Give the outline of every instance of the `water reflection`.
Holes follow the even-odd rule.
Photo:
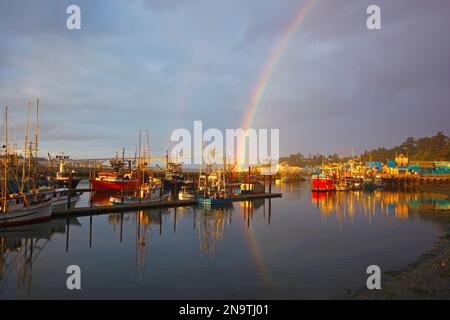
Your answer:
[[[408,192],[390,191],[378,191],[372,192],[353,191],[349,192],[311,192],[311,203],[316,206],[324,217],[334,215],[341,224],[348,220],[352,220],[357,212],[368,217],[370,222],[372,217],[378,214],[390,216],[394,216],[397,219],[408,219],[410,211],[427,211],[450,210],[450,202],[444,195],[433,193],[412,191]]]
[[[4,229],[0,229],[0,293],[9,281],[15,281],[11,278],[15,276],[17,294],[21,296],[24,290],[29,294],[31,289],[33,265],[39,257],[53,237],[58,234],[66,234],[68,225],[81,226],[77,218],[72,218],[67,220],[56,220],[44,223],[26,226],[11,227]]]
[[[235,203],[232,209],[208,209],[197,207],[166,208],[83,217],[78,219],[61,219],[37,225],[0,230],[0,297],[13,297],[71,296],[62,286],[50,288],[36,285],[38,279],[52,279],[56,270],[61,273],[59,283],[65,283],[64,268],[73,263],[89,265],[89,271],[95,273],[95,288],[106,287],[112,276],[125,294],[136,294],[137,298],[185,297],[212,298],[240,297],[244,298],[303,297],[327,297],[360,282],[353,272],[364,267],[374,259],[395,267],[403,265],[426,250],[435,239],[437,230],[419,219],[410,219],[412,211],[450,210],[450,204],[446,197],[432,193],[380,191],[371,193],[355,192],[311,193],[308,183],[290,183],[274,187],[275,191],[285,193],[282,199],[248,201]],[[107,296],[113,292],[98,288],[97,299]],[[83,205],[90,203],[89,195],[85,195]],[[348,223],[358,228],[341,228]],[[149,285],[159,289],[149,292]],[[88,296],[92,291],[82,291]]]
[[[222,243],[224,239],[225,229],[227,225],[231,224],[232,218],[232,209],[227,208],[225,209],[215,209],[217,210],[199,209],[195,210],[194,223],[194,229],[196,229],[199,243],[199,249],[201,257],[214,257],[216,250]]]

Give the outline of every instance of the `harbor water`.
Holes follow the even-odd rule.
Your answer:
[[[282,299],[339,298],[364,286],[368,275],[365,271],[369,265],[379,265],[382,271],[396,271],[415,261],[428,250],[442,233],[440,226],[426,217],[426,212],[449,206],[448,201],[436,194],[396,191],[311,193],[308,182],[294,182],[271,186],[274,192],[282,192],[284,197],[250,202],[238,202],[228,209],[209,209],[197,207],[171,208],[58,219],[35,225],[0,230],[0,299],[59,299],[106,298],[119,299]],[[69,276],[66,271],[69,265],[78,265],[81,271],[81,290],[68,290],[66,283]],[[84,193],[77,206],[89,206],[89,194]]]

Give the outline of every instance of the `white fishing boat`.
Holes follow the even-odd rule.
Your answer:
[[[38,189],[38,193],[43,195],[50,200],[52,205],[53,209],[58,208],[64,208],[67,206],[69,199],[69,192],[70,192],[68,188],[60,188],[56,189],[45,187]],[[72,207],[80,198],[80,194],[76,193],[72,193],[70,196],[70,206]]]
[[[5,133],[4,132],[5,142],[3,147],[4,151],[1,189],[1,194],[0,227],[7,227],[39,222],[51,219],[52,215],[52,200],[45,195],[36,192],[36,179],[38,132],[38,126],[36,121],[35,146],[33,184],[33,192],[24,192],[22,187],[20,193],[9,193],[9,183],[13,181],[17,181],[17,176],[14,176],[14,171],[10,173],[9,168],[9,162],[8,127],[8,109],[6,106],[5,111],[5,119],[4,123]],[[29,159],[28,163],[31,164],[32,153],[31,144],[30,145]],[[37,111],[36,118],[37,118],[39,107],[39,101],[38,99],[36,110]],[[31,173],[31,165],[26,172]],[[22,164],[25,168],[25,156]],[[27,145],[27,139],[25,139],[25,145]],[[24,168],[22,174],[26,174]]]
[[[164,192],[161,188],[161,184],[156,185],[142,186],[140,193],[140,196],[126,195],[122,196],[110,197],[110,202],[113,204],[141,204],[158,202],[167,200],[171,194],[167,192]]]
[[[0,213],[0,227],[7,227],[39,222],[50,220],[52,216],[52,211],[51,200],[43,198],[33,199],[19,195],[11,195],[10,198],[5,201],[2,211]]]

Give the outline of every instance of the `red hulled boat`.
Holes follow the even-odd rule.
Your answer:
[[[332,175],[322,174],[318,174],[320,175],[314,175],[311,177],[312,185],[312,191],[316,192],[325,191],[335,191],[334,178]]]
[[[139,180],[135,178],[132,173],[122,174],[124,173],[110,172],[100,172],[96,178],[91,181],[93,190],[118,190],[116,191],[125,190],[137,190],[139,187]]]

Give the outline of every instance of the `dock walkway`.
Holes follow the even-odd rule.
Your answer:
[[[165,208],[189,206],[197,205],[198,201],[194,199],[192,200],[164,201],[151,203],[137,204],[114,205],[85,207],[73,208],[65,210],[59,210],[53,211],[53,217],[89,216],[108,213],[128,211],[158,208]],[[270,198],[282,197],[282,193],[263,193],[265,194],[244,195],[233,197],[233,202],[245,201],[249,201],[257,199]]]

